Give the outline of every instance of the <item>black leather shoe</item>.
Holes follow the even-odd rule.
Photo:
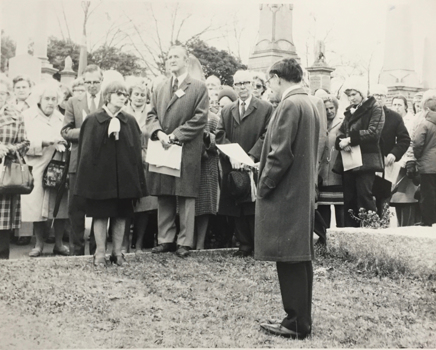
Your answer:
[[[306,338],[309,334],[302,334],[291,330],[285,327],[284,327],[279,323],[274,323],[272,324],[268,323],[264,323],[260,325],[262,329],[274,335],[280,336],[288,338],[297,339],[301,340]]]
[[[233,255],[235,257],[248,257],[253,255],[253,252],[251,251],[247,251],[240,250],[236,251]]]
[[[188,246],[179,246],[176,252],[176,255],[179,257],[184,258],[188,256],[189,256],[190,253],[189,252],[191,248]]]
[[[31,237],[19,237],[16,242],[16,245],[23,246],[30,244],[31,240]]]
[[[174,244],[168,243],[164,243],[157,246],[152,249],[152,253],[158,253],[173,252],[175,251],[174,246]]]

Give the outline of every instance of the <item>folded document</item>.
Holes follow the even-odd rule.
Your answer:
[[[182,146],[174,144],[165,150],[162,145],[160,141],[153,141],[149,140],[146,158],[146,162],[149,163],[149,170],[153,172],[164,174],[177,177],[180,177],[180,173],[182,156]]]

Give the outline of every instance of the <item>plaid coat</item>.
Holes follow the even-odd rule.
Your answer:
[[[14,107],[6,105],[0,111],[0,143],[7,145],[15,145],[20,153],[24,155],[27,151],[29,144],[26,135],[23,118]],[[9,230],[19,228],[21,219],[21,210],[20,195],[0,195],[0,230]],[[13,207],[15,208],[14,212],[10,212]]]

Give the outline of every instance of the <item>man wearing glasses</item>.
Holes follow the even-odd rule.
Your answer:
[[[85,229],[85,224],[84,199],[73,195],[72,191],[75,187],[76,177],[78,142],[81,126],[86,116],[99,110],[103,104],[103,99],[101,95],[101,85],[103,78],[102,70],[96,65],[90,65],[86,67],[83,76],[85,85],[86,93],[81,95],[70,98],[66,106],[64,121],[64,126],[61,131],[61,135],[72,144],[69,168],[69,215],[72,227],[70,239],[70,255],[84,255],[85,247],[84,235]]]
[[[238,143],[244,150],[255,162],[259,161],[264,138],[273,109],[270,103],[254,97],[252,93],[253,89],[253,80],[250,72],[241,70],[236,72],[233,78],[234,82],[233,86],[239,97],[236,101],[223,108],[217,129],[216,138],[216,143]],[[254,217],[255,203],[251,202],[236,204],[234,199],[230,194],[226,179],[232,169],[241,169],[243,165],[230,158],[225,158],[221,160],[223,171],[223,178],[222,191],[220,199],[219,212],[222,215],[233,216],[235,221],[235,235],[240,244],[239,249],[234,256],[244,257],[252,255],[254,247]]]

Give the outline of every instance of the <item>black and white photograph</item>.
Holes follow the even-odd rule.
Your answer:
[[[436,0],[427,0],[65,0],[0,0],[0,350],[44,349],[256,348],[436,348]]]

